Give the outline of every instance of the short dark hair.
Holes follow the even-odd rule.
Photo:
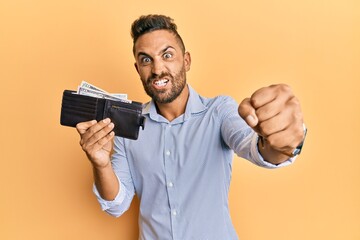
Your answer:
[[[141,16],[136,20],[133,23],[131,27],[131,36],[133,39],[133,53],[135,53],[135,44],[138,38],[144,34],[157,30],[167,30],[173,33],[177,39],[181,49],[185,54],[185,46],[183,41],[180,35],[178,34],[177,29],[177,25],[175,24],[173,19],[167,16],[161,15],[151,14],[149,15],[145,15]]]

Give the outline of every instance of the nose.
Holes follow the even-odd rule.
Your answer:
[[[158,75],[159,75],[163,72],[164,68],[164,64],[162,60],[161,62],[161,59],[154,59],[152,65],[152,69],[151,69],[153,74]]]

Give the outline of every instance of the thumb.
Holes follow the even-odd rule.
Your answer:
[[[258,123],[258,119],[255,112],[255,108],[251,105],[250,98],[246,98],[239,104],[238,111],[239,115],[243,118],[250,127],[255,128]]]

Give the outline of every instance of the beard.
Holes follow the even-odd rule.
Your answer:
[[[153,75],[146,80],[147,81],[142,80],[143,85],[144,89],[148,96],[150,96],[155,102],[163,104],[170,103],[176,99],[179,96],[186,85],[186,72],[184,67],[174,76],[169,73],[164,72],[158,75]],[[152,83],[154,79],[160,79],[165,77],[166,77],[170,80],[167,84],[171,82],[171,89],[169,90],[165,89],[163,90],[159,90],[155,89],[152,87]]]

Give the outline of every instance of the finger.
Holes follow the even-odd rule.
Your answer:
[[[256,114],[260,122],[262,122],[272,118],[273,117],[274,117],[283,111],[285,108],[286,103],[289,101],[289,96],[287,95],[282,94],[277,96],[271,101],[267,103],[256,109]]]
[[[251,105],[250,98],[246,98],[239,104],[238,111],[239,115],[243,118],[248,125],[253,128],[258,124],[258,119],[255,112],[255,108]]]
[[[289,110],[284,110],[284,111],[280,113],[275,116],[268,119],[264,121],[259,121],[258,127],[257,128],[259,132],[259,134],[265,137],[266,138],[271,135],[284,130],[290,126],[293,120],[293,118],[289,119]]]
[[[282,95],[288,95],[286,96],[292,95],[292,91],[291,91],[290,87],[284,84],[279,84],[277,85],[270,85],[272,86],[262,88],[254,92],[250,99],[252,106],[257,109],[258,108],[274,100],[277,96]]]
[[[95,120],[90,120],[92,121],[82,122],[77,124],[76,127],[77,130],[79,134],[83,134],[91,127],[98,122]]]
[[[90,144],[91,144],[95,141],[92,142],[89,142],[89,139],[93,137],[93,135],[97,133],[98,131],[102,129],[110,123],[110,118],[109,120],[108,118],[98,122],[90,127],[86,129],[86,131],[81,134],[80,146],[81,145],[82,147],[85,143]]]
[[[105,159],[107,159],[110,157],[113,144],[113,139],[115,135],[115,133],[114,132],[110,132],[110,133],[91,146],[84,145],[82,146],[83,150],[86,154],[87,155],[89,160],[94,163],[97,164]]]
[[[274,149],[278,151],[286,153],[290,153],[297,147],[304,137],[304,133],[303,129],[302,124],[294,126],[291,126],[283,130],[273,134],[267,137],[266,139],[269,145]]]
[[[97,141],[93,144],[92,144],[91,148],[91,152],[96,152],[100,150],[100,149],[104,149],[110,152],[112,148],[111,145],[107,145],[108,143],[112,141],[115,135],[115,134],[112,130],[110,133],[106,135],[102,138]]]
[[[86,131],[84,132],[82,137],[87,139],[88,138],[89,138],[94,134],[103,128],[111,122],[112,121],[108,118],[107,118],[100,121],[86,129]]]
[[[274,104],[278,106],[273,106],[273,108],[281,108],[280,112],[274,116],[268,115],[264,113],[258,113],[263,107],[267,107],[267,105],[274,105],[273,102],[267,104],[256,111],[257,115],[259,119],[259,123],[258,126],[259,132],[263,134],[263,136],[268,136],[272,134],[283,130],[290,127],[294,126],[298,127],[302,125],[303,120],[299,102],[296,97],[292,97],[284,103],[278,104]],[[278,111],[280,110],[276,110],[276,112]]]
[[[109,123],[110,119],[104,119],[97,124],[92,127],[83,135],[83,139],[82,139],[85,144],[85,141],[87,145],[92,145],[107,135],[112,131],[114,127],[114,123],[110,122]]]

